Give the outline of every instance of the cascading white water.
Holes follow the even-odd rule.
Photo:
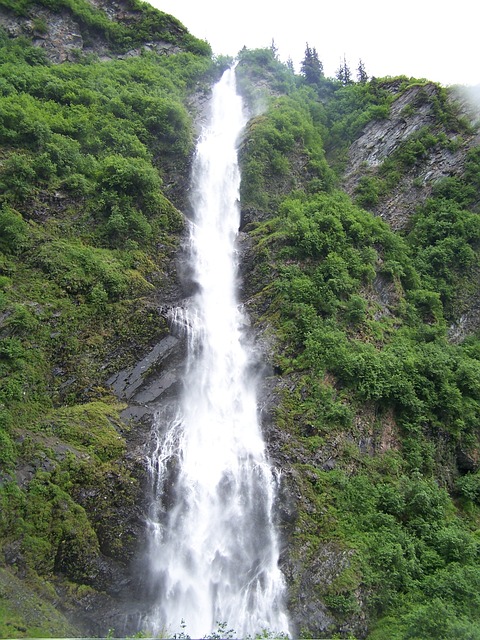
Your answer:
[[[151,519],[150,570],[156,593],[156,603],[146,625],[152,632],[185,633],[198,638],[216,631],[219,623],[236,632],[236,637],[252,636],[265,630],[289,634],[288,620],[283,604],[284,580],[278,565],[279,545],[272,518],[272,510],[275,493],[275,476],[267,460],[257,414],[256,392],[249,371],[249,354],[243,343],[243,329],[246,321],[236,299],[236,258],[235,243],[240,220],[238,204],[240,180],[236,144],[246,120],[241,99],[235,92],[235,70],[229,69],[213,90],[211,118],[199,141],[193,171],[193,219],[190,235],[191,258],[198,290],[187,310],[183,310],[176,322],[187,332],[189,349],[181,404],[169,418],[166,412],[157,416],[157,444],[150,461],[156,496]]]

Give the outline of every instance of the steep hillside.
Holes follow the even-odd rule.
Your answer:
[[[479,344],[475,332],[477,325],[480,159],[476,123],[449,89],[405,78],[343,84],[322,77],[313,85],[304,79],[288,77],[288,70],[267,51],[245,52],[238,71],[251,101],[260,91],[269,108],[250,122],[242,145],[245,266],[245,295],[271,369],[264,386],[264,421],[271,455],[283,472],[284,569],[290,585],[290,607],[298,632],[316,637],[349,636],[375,638],[480,638],[478,547],[479,505]],[[282,80],[286,96],[277,95]]]
[[[138,593],[130,563],[144,543],[145,529],[143,430],[130,428],[127,417],[119,417],[126,404],[115,397],[107,381],[145,355],[169,333],[160,305],[182,297],[174,259],[182,233],[190,160],[194,142],[193,119],[218,72],[206,44],[193,38],[176,20],[138,2],[95,3],[81,2],[0,2],[0,23],[7,27],[0,34],[1,93],[0,100],[0,442],[1,637],[44,635],[105,635],[111,627],[135,633],[139,624],[132,593]],[[70,48],[68,33],[76,34],[74,55]],[[69,58],[61,66],[50,62]]]

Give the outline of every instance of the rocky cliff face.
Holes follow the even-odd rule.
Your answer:
[[[433,186],[443,178],[461,176],[464,170],[465,159],[469,151],[480,143],[480,134],[473,129],[469,134],[460,136],[458,131],[450,129],[448,125],[441,122],[436,111],[439,87],[433,83],[429,85],[414,85],[405,91],[399,92],[398,84],[393,83],[388,87],[394,98],[388,118],[369,122],[355,141],[351,144],[342,178],[342,187],[353,197],[362,178],[381,175],[381,170],[385,161],[393,156],[407,142],[413,140],[427,129],[434,135],[441,133],[446,137],[433,145],[428,152],[415,160],[395,186],[386,190],[371,210],[387,222],[395,230],[405,229],[414,210],[431,195]],[[457,90],[450,92],[448,100],[451,107],[458,115],[474,125],[480,117],[474,102],[468,98],[468,93]]]
[[[101,27],[89,24],[79,15],[66,6],[53,13],[48,7],[43,7],[33,4],[24,15],[17,15],[0,7],[0,24],[7,32],[10,37],[26,36],[31,39],[34,45],[42,49],[52,63],[75,62],[82,55],[94,54],[100,60],[128,57],[139,55],[143,51],[154,51],[161,54],[177,53],[183,49],[171,39],[179,41],[188,32],[182,25],[169,16],[166,16],[165,25],[170,41],[152,34],[153,38],[133,47],[123,46],[119,47],[107,38]],[[106,0],[92,0],[91,4],[102,12],[112,24],[119,24],[128,27],[137,25],[142,15],[138,10],[132,8],[132,3],[127,0],[110,1]]]
[[[435,186],[444,178],[460,178],[465,170],[465,161],[470,151],[480,144],[478,129],[480,118],[478,97],[472,89],[458,88],[449,90],[447,106],[467,124],[467,130],[460,132],[438,118],[438,99],[440,88],[433,83],[429,85],[416,85],[399,94],[394,83],[390,88],[394,98],[388,119],[370,122],[350,146],[342,179],[342,186],[354,199],[358,194],[360,185],[365,178],[381,178],[385,163],[410,142],[421,137],[423,132],[427,131],[438,138],[427,151],[415,158],[394,184],[383,189],[374,203],[366,204],[372,212],[383,219],[396,231],[408,231],[410,220],[416,209],[430,197]],[[459,343],[480,327],[480,300],[476,294],[471,294],[466,298],[459,297],[456,313],[449,330],[450,340]],[[476,211],[480,205],[478,201],[473,206]]]

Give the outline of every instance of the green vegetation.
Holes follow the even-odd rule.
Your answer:
[[[245,178],[242,184],[241,197],[245,206],[254,206],[269,210],[275,210],[284,196],[292,190],[296,189],[301,180],[309,179],[309,189],[313,191],[329,188],[335,179],[325,159],[319,134],[308,111],[300,104],[287,97],[281,97],[276,103],[276,109],[268,118],[261,114],[250,121],[248,128],[248,139],[242,150],[245,158],[243,169]]]
[[[472,207],[479,201],[478,149],[467,152],[464,175],[437,183],[430,198],[416,211],[402,237],[358,205],[373,206],[414,166],[438,148],[454,149],[467,127],[446,101],[444,90],[422,94],[435,105],[436,123],[412,135],[386,159],[377,175],[364,175],[357,189],[356,205],[340,190],[325,157],[337,173],[342,169],[346,150],[367,122],[388,116],[390,104],[412,84],[405,79],[336,84],[320,76],[313,84],[306,70],[286,97],[271,97],[268,109],[251,122],[242,151],[244,205],[258,210],[248,228],[254,243],[249,283],[261,324],[273,325],[279,344],[273,360],[283,391],[276,417],[277,426],[289,434],[283,451],[297,468],[295,493],[303,495],[290,541],[294,559],[308,570],[332,545],[351,559],[335,579],[319,580],[314,589],[338,625],[354,631],[362,609],[369,615],[369,639],[480,638],[478,546],[480,515],[478,471],[455,462],[459,451],[475,460],[479,444],[478,417],[480,413],[480,344],[474,334],[457,346],[448,341],[446,325],[458,317],[458,302],[478,295],[478,219]],[[311,176],[309,161],[314,157],[321,172]],[[302,579],[292,587],[292,607]],[[291,182],[279,190],[284,174]],[[302,170],[295,175],[295,164],[301,162]],[[278,166],[277,155],[282,157],[286,166]]]
[[[72,637],[78,633],[78,629],[69,624],[66,619],[47,599],[45,586],[42,593],[42,585],[25,580],[20,580],[10,572],[0,567],[0,637],[5,638],[15,638],[24,636],[27,629],[31,637]]]
[[[478,466],[480,395],[480,341],[474,332],[457,344],[449,338],[448,328],[474,307],[479,293],[479,228],[480,151],[473,146],[464,154],[463,171],[435,183],[400,234],[362,207],[374,209],[407,178],[419,190],[418,171],[434,152],[461,150],[473,132],[440,87],[406,78],[369,79],[361,63],[356,84],[344,60],[337,79],[326,78],[316,49],[308,46],[300,77],[278,59],[274,48],[240,52],[236,74],[253,114],[242,142],[242,207],[252,244],[247,287],[255,320],[274,334],[276,347],[272,363],[279,380],[275,427],[284,431],[280,455],[291,464],[287,477],[300,501],[289,534],[289,554],[296,569],[290,585],[293,610],[304,586],[302,576],[326,556],[336,559],[337,569],[308,586],[334,622],[323,636],[354,633],[375,640],[480,638],[479,573],[480,473]],[[168,331],[153,302],[155,292],[170,286],[171,264],[184,225],[179,207],[193,147],[191,93],[206,90],[227,60],[211,61],[209,45],[192,37],[176,20],[136,0],[127,0],[132,19],[118,23],[86,0],[0,0],[0,6],[11,15],[28,17],[33,7],[66,11],[79,23],[83,40],[90,45],[99,40],[113,52],[128,51],[156,38],[176,46],[170,56],[143,51],[138,55],[102,62],[78,51],[76,63],[53,64],[25,38],[0,33],[0,543],[0,636],[66,635],[75,633],[51,606],[60,580],[72,599],[99,588],[99,559],[103,556],[127,563],[135,551],[135,539],[122,517],[134,507],[139,483],[125,454],[129,429],[120,418],[122,407],[104,386],[110,374],[132,364]],[[369,122],[388,119],[394,100],[413,88],[416,98],[401,110],[408,120],[427,104],[431,119],[358,180],[354,201],[338,188],[350,146]],[[37,17],[32,25],[36,32],[48,32],[48,21]],[[301,633],[322,636],[308,619]]]
[[[124,510],[134,507],[139,486],[125,457],[127,428],[120,418],[122,408],[103,385],[110,374],[132,363],[169,331],[152,301],[153,292],[168,281],[172,252],[177,248],[184,221],[164,185],[176,183],[179,173],[186,173],[193,147],[192,116],[185,106],[192,92],[207,89],[217,72],[207,44],[193,38],[178,21],[136,0],[129,2],[133,18],[125,23],[112,22],[101,9],[84,0],[50,0],[17,2],[0,1],[0,7],[24,17],[33,9],[67,10],[79,22],[84,41],[101,41],[113,51],[125,51],[157,38],[179,47],[176,53],[162,56],[150,53],[100,63],[94,55],[78,54],[78,63],[50,64],[43,50],[33,47],[26,37],[12,39],[0,30],[0,546],[3,555],[0,564],[0,633],[2,637],[81,635],[54,609],[59,578],[74,603],[82,590],[103,588],[99,576],[101,555],[126,564],[136,549]],[[37,18],[35,30],[49,28]]]

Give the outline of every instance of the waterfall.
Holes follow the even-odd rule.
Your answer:
[[[150,521],[149,568],[155,591],[155,602],[146,627],[154,633],[185,634],[198,638],[214,633],[220,628],[234,629],[236,639],[267,631],[288,634],[288,619],[283,605],[284,579],[278,565],[279,545],[272,514],[276,485],[275,475],[267,459],[257,413],[256,395],[244,333],[246,319],[236,298],[236,240],[240,219],[238,202],[240,178],[237,156],[237,140],[247,121],[241,99],[236,93],[234,69],[229,69],[213,90],[210,121],[200,137],[194,162],[192,185],[194,219],[190,223],[190,253],[194,276],[198,289],[187,309],[182,309],[175,323],[188,336],[188,352],[184,380],[184,391],[178,407],[160,412],[156,418],[156,443],[150,460],[154,491],[154,500]]]

